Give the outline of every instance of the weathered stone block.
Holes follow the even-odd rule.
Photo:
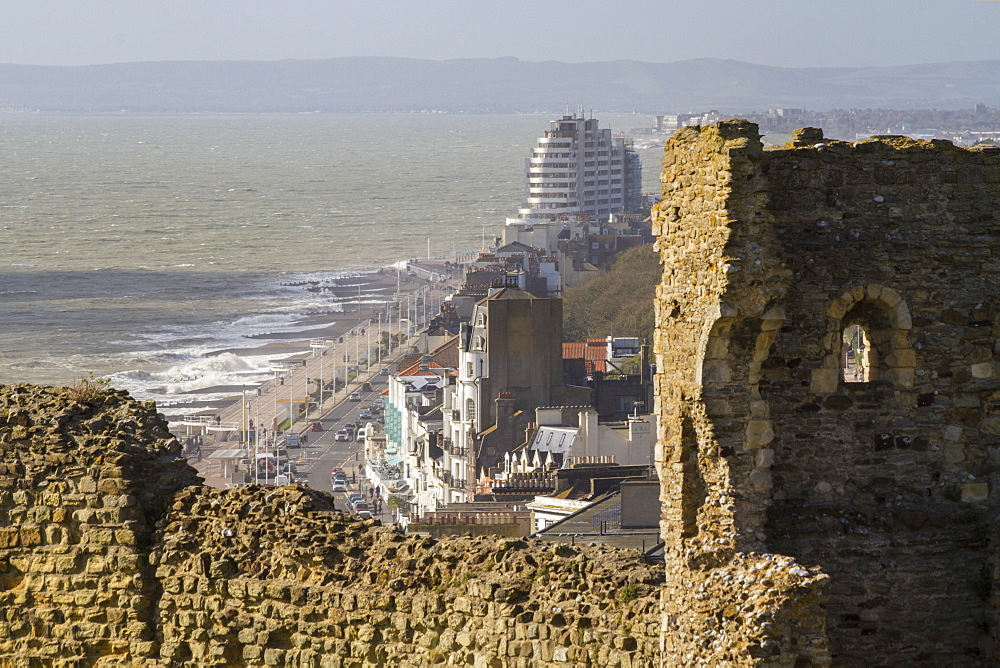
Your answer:
[[[762,448],[771,443],[774,437],[771,420],[752,419],[747,421],[747,425],[745,431],[745,444],[747,449],[754,450]]]
[[[811,374],[810,391],[819,394],[824,394],[836,392],[839,384],[840,368],[821,368],[812,370]]]
[[[981,379],[988,378],[993,376],[993,366],[992,362],[984,362],[982,363],[972,364],[970,368],[973,378]]]
[[[989,492],[989,485],[984,482],[977,482],[973,483],[965,483],[962,485],[961,500],[967,503],[981,503],[988,500]]]

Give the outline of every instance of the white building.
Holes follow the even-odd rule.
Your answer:
[[[618,465],[653,465],[656,437],[656,415],[633,415],[623,422],[599,423],[597,412],[590,409],[577,411],[577,425],[566,424],[567,409],[559,407],[549,408],[536,408],[537,429],[523,456],[534,455],[556,454],[576,459],[583,458],[608,458]]]
[[[631,211],[640,204],[631,200],[641,182],[641,166],[630,144],[622,137],[613,137],[610,129],[600,129],[597,120],[574,114],[550,122],[550,129],[539,139],[525,165],[525,196],[515,216],[506,219],[507,226],[529,226],[570,220],[580,216],[606,218],[611,214]]]

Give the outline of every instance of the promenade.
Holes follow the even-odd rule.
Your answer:
[[[312,423],[328,413],[377,376],[397,358],[419,343],[419,332],[439,310],[441,302],[452,290],[445,282],[434,284],[410,279],[409,283],[418,285],[402,295],[387,313],[379,309],[367,310],[353,327],[334,337],[302,342],[303,351],[273,363],[274,377],[260,385],[244,390],[241,397],[216,411],[186,417],[172,427],[179,436],[202,435],[200,448],[187,453],[209,485],[227,468],[220,455],[243,449],[243,433],[255,430],[259,432],[260,451],[270,450],[288,435],[309,438]],[[380,345],[388,338],[388,346]]]

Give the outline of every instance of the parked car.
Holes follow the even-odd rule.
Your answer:
[[[335,479],[332,484],[332,492],[343,492],[347,490],[347,484],[346,480],[339,479]]]
[[[335,441],[350,441],[350,436],[349,432],[345,429],[340,429],[335,435]]]
[[[318,421],[316,421],[311,424],[311,430],[314,431],[322,431],[323,427],[322,423]]]
[[[359,501],[353,504],[353,508],[354,512],[358,513],[362,511],[370,511],[369,505],[364,501]]]
[[[363,500],[364,496],[359,492],[350,492],[347,496],[348,502],[353,508],[353,504],[359,500]]]
[[[371,519],[373,516],[369,509],[363,509],[365,510],[360,510],[356,512],[358,517],[364,519]]]
[[[336,472],[332,474],[331,479],[334,480],[342,480],[346,482],[347,478],[346,473],[339,471],[341,472]]]

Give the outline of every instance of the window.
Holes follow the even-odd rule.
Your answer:
[[[465,420],[470,422],[475,420],[475,400],[469,397],[466,402],[466,409]]]
[[[620,412],[625,412],[629,413],[632,412],[635,406],[635,398],[632,396],[623,396],[619,395],[617,398],[617,410]]]
[[[872,375],[873,370],[872,359],[872,346],[867,331],[859,324],[853,324],[843,329],[842,342],[842,369],[844,382],[851,383],[865,383],[873,380]]]

